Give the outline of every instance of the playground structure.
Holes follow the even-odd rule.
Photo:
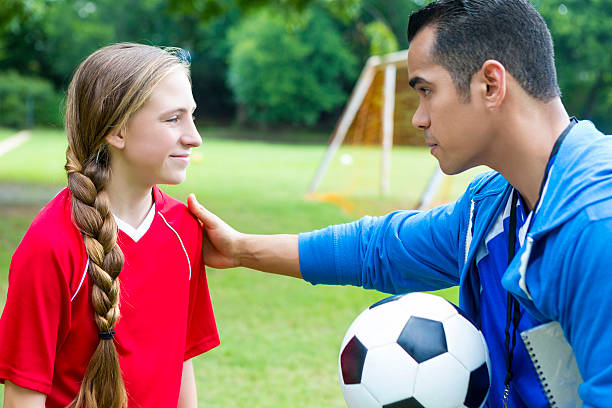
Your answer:
[[[424,145],[424,140],[421,131],[411,125],[412,114],[418,106],[418,96],[410,89],[408,74],[406,67],[407,49],[390,54],[370,57],[367,61],[339,120],[332,134],[328,148],[307,190],[307,196],[313,196],[328,169],[333,158],[343,143],[358,145],[381,145],[380,193],[384,196],[390,193],[391,150],[393,145]],[[419,209],[428,208],[433,201],[436,192],[444,177],[438,166],[430,178],[417,206]]]

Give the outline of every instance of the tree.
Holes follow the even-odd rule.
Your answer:
[[[197,16],[202,21],[208,21],[232,11],[238,9],[245,11],[252,11],[267,7],[271,9],[280,10],[287,12],[301,12],[307,9],[311,5],[316,5],[327,9],[331,14],[346,20],[351,20],[355,18],[358,12],[362,0],[169,0],[169,5],[170,9],[185,14]]]
[[[608,132],[612,132],[612,118],[610,114],[612,103],[612,72],[609,68],[612,64],[612,7],[611,0],[591,0],[587,2],[580,0],[538,0],[535,4],[549,25],[555,44],[556,59],[559,81],[563,94],[563,100],[570,113],[582,118],[593,120],[601,128]]]
[[[369,38],[370,46],[370,55],[382,55],[397,51],[398,51],[398,42],[394,35],[387,25],[380,21],[373,21],[365,26],[365,35]]]
[[[345,102],[347,94],[345,87],[354,81],[357,61],[341,38],[338,31],[329,17],[319,9],[313,7],[288,22],[283,16],[267,8],[246,17],[230,34],[229,38],[232,48],[229,58],[229,83],[237,101],[245,107],[248,119],[261,123],[276,123],[287,122],[311,125],[317,122],[321,112],[330,110]]]
[[[233,12],[203,24],[195,17],[170,12],[167,8],[167,0],[135,0],[130,3],[130,12],[126,14],[124,4],[111,0],[67,0],[59,1],[39,0],[15,1],[20,7],[11,12],[11,19],[6,23],[4,32],[0,26],[0,46],[4,43],[5,49],[10,51],[3,54],[0,47],[0,70],[4,71],[12,69],[31,77],[42,77],[51,80],[57,90],[63,92],[78,64],[89,54],[102,46],[121,41],[139,42],[162,46],[177,46],[188,50],[192,58],[192,75],[195,97],[201,112],[213,115],[227,116],[233,113],[233,102],[225,81],[227,47],[225,43],[226,31],[238,20],[238,14]],[[0,9],[0,21],[6,21],[1,17],[8,14],[8,10]],[[33,8],[36,3],[42,7]],[[24,9],[26,3],[30,8]]]
[[[31,0],[27,1],[19,0],[3,0],[0,9],[0,60],[8,54],[8,48],[5,43],[5,37],[10,33],[19,29],[19,25],[21,21],[26,21],[39,15],[44,11],[45,0]]]

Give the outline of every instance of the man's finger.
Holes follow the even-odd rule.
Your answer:
[[[202,206],[197,200],[194,194],[190,193],[187,200],[188,202],[188,207],[190,211],[204,223],[208,225],[214,224],[214,218],[211,213]]]

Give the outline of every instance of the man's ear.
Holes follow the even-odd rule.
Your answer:
[[[125,133],[124,129],[120,128],[116,128],[111,131],[105,138],[108,144],[119,150],[123,149],[125,145]]]
[[[500,106],[506,95],[507,85],[507,74],[503,65],[498,60],[486,60],[483,64],[478,74],[483,85],[483,99],[487,108],[496,108]]]

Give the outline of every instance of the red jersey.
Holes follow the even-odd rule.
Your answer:
[[[120,318],[116,326],[115,343],[131,408],[177,407],[183,362],[218,345],[219,339],[213,314],[201,252],[202,238],[200,225],[184,205],[154,187],[154,214],[150,227],[136,242],[120,229],[117,241],[126,259],[120,275]],[[6,304],[0,320],[0,383],[9,380],[17,385],[47,394],[46,407],[63,408],[75,398],[88,363],[98,342],[98,329],[94,321],[94,312],[91,300],[91,284],[87,269],[88,259],[81,234],[71,220],[71,192],[66,188],[44,207],[34,220],[12,258],[9,274],[9,285]]]

